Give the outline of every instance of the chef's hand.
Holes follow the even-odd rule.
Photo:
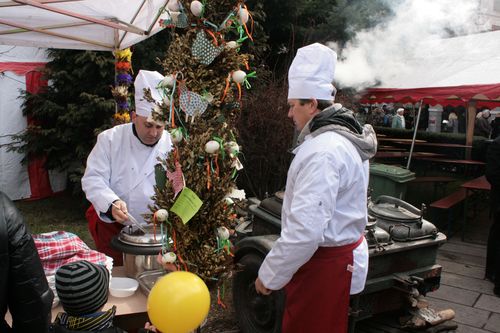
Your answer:
[[[115,200],[111,206],[111,212],[113,217],[115,221],[120,223],[124,223],[128,218],[127,212],[128,212],[126,203],[124,201],[120,200]]]
[[[265,287],[261,280],[258,277],[255,282],[255,287],[258,294],[267,295],[271,294],[272,290],[269,289]]]
[[[156,328],[148,322],[146,322],[144,329],[145,329],[149,332],[157,332]]]

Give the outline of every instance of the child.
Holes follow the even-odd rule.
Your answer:
[[[128,333],[117,327],[113,327],[113,321],[116,311],[116,306],[112,306],[110,310],[100,311],[108,301],[109,279],[109,272],[104,266],[81,260],[61,266],[56,272],[55,281],[56,290],[58,294],[60,302],[65,312],[59,313],[50,329],[51,333],[89,332],[112,333]],[[155,327],[146,322],[145,328],[137,330],[139,333],[146,332],[156,332]]]
[[[65,312],[58,313],[50,332],[59,333],[75,332],[80,331],[110,333],[121,333],[126,332],[112,325],[116,310],[115,306],[108,310],[102,312],[101,310],[108,300],[109,276],[108,270],[103,265],[97,265],[87,261],[83,260],[70,263],[60,267],[56,272],[55,281],[56,290],[62,306]]]

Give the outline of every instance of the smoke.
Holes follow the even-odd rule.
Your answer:
[[[410,71],[412,66],[411,60],[419,51],[419,42],[459,35],[475,33],[486,29],[487,22],[479,22],[478,17],[479,12],[480,0],[406,0],[395,2],[394,0],[389,2],[394,13],[388,20],[372,29],[358,32],[353,40],[347,44],[344,49],[339,50],[333,42],[329,46],[340,51],[336,74],[336,84],[340,87],[353,87],[359,90],[379,83],[383,84],[396,76],[403,76]]]

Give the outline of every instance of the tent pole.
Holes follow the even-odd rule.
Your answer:
[[[135,20],[141,11],[143,7],[146,2],[146,0],[143,0],[143,1],[133,16],[129,24],[133,24],[135,21]],[[127,31],[125,31],[118,43],[118,45],[121,45],[127,33]]]
[[[466,122],[467,127],[466,128],[466,146],[472,146],[473,140],[474,130],[476,115],[476,101],[474,100],[469,100],[467,107]],[[465,153],[465,158],[467,159],[471,159],[471,155],[472,149],[470,148],[466,148]]]
[[[45,5],[35,1],[31,0],[13,0],[14,2],[32,6],[38,8],[71,17],[86,21],[105,26],[112,28],[117,29],[128,31],[141,35],[148,33],[136,27],[123,26],[115,23],[83,15],[79,14],[69,11]]]
[[[90,40],[79,37],[69,35],[65,35],[55,32],[42,30],[37,28],[33,28],[19,24],[0,19],[0,24],[8,25],[9,26],[39,33],[72,40],[90,44],[103,47],[108,49],[112,49],[113,45],[102,43],[95,41]]]
[[[79,22],[81,23],[61,24],[56,25],[44,26],[35,27],[32,29],[46,30],[57,29],[69,27],[76,27],[88,25],[90,25],[93,23],[85,22]],[[4,30],[0,32],[0,35],[14,34],[19,33],[29,32],[30,30],[18,28],[19,29]]]
[[[81,0],[38,0],[36,1],[43,4],[48,3],[55,3],[68,2],[72,2],[83,1]],[[9,7],[18,6],[22,6],[25,4],[14,3],[16,2],[6,1],[8,2],[4,2],[0,3],[0,7]]]
[[[406,168],[409,170],[411,161],[411,159],[415,143],[418,126],[421,113],[422,106],[423,102],[423,98],[420,102],[417,117],[416,122],[414,122],[414,130],[413,137],[409,154]]]

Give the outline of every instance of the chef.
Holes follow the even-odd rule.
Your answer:
[[[140,70],[134,83],[135,87],[135,112],[132,116],[132,123],[118,125],[99,134],[95,145],[88,157],[86,169],[82,179],[82,188],[92,206],[87,210],[86,217],[88,221],[89,230],[96,244],[97,250],[113,258],[115,266],[122,265],[122,254],[110,246],[111,239],[123,228],[123,224],[130,224],[129,214],[140,223],[146,223],[141,215],[149,212],[148,206],[153,204],[154,187],[155,183],[154,167],[158,162],[158,157],[165,159],[172,146],[170,136],[165,129],[165,124],[153,120],[151,114],[155,104],[144,99],[144,88],[150,88],[152,98],[160,104],[161,96],[156,87],[164,77],[157,72]]]
[[[286,297],[282,326],[282,333],[324,332],[347,333],[349,299],[351,294],[359,293],[363,290],[366,279],[368,263],[368,247],[363,235],[367,220],[367,197],[369,158],[375,155],[377,144],[375,133],[370,125],[361,126],[355,118],[353,112],[333,102],[333,82],[336,63],[336,53],[326,46],[316,43],[299,49],[289,69],[288,114],[300,133],[297,146],[293,152],[295,156],[288,171],[286,188],[282,211],[282,233],[260,267],[255,286],[257,292],[266,295],[275,290],[284,289]]]

